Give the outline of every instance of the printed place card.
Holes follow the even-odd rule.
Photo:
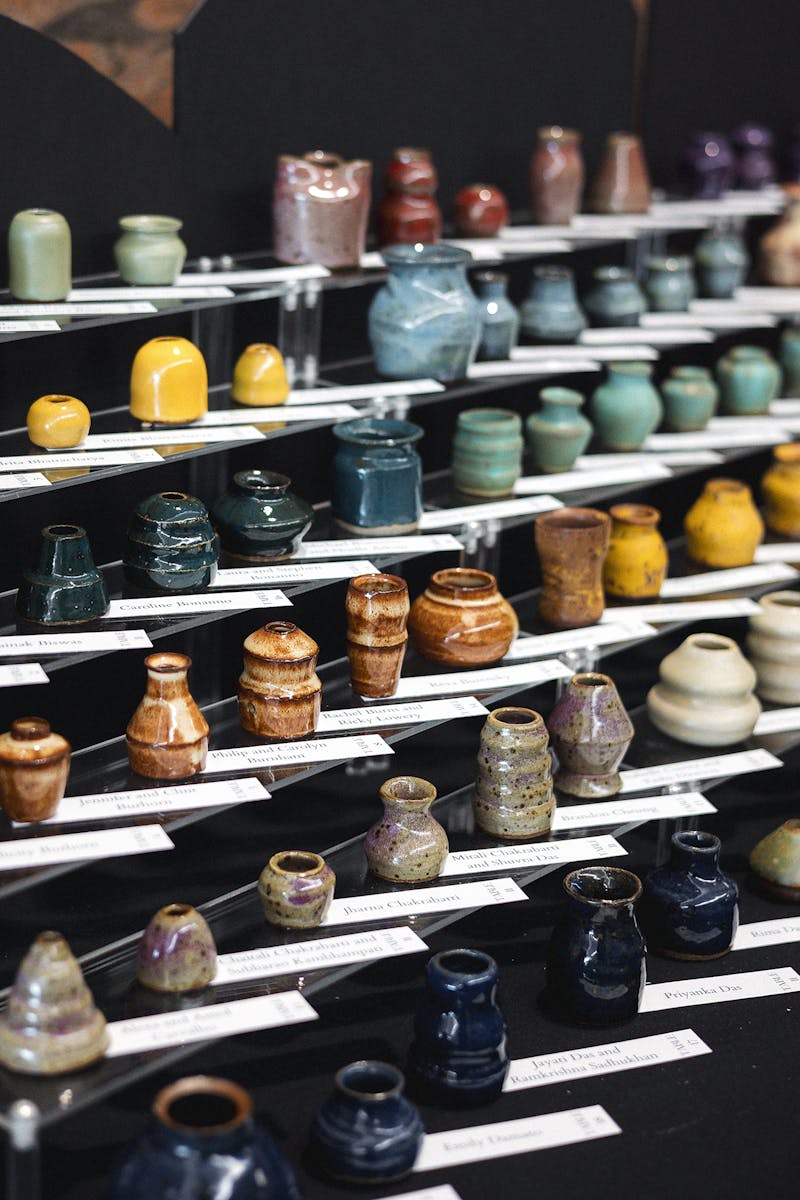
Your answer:
[[[771,583],[798,579],[798,571],[782,562],[772,562],[737,568],[711,571],[684,577],[667,578],[662,584],[660,594],[665,599],[733,590],[746,587],[756,587]]]
[[[205,283],[199,286],[184,286],[179,293],[172,285],[161,286],[155,285],[121,286],[78,288],[70,291],[69,296],[70,301],[110,301],[127,298],[140,301],[153,300],[159,301],[174,300],[177,304],[188,299],[221,299],[230,298],[233,294],[229,288],[220,284],[211,285]]]
[[[157,312],[155,305],[146,301],[103,301],[97,296],[98,302],[65,302],[26,304],[22,303],[4,304],[0,312],[11,317],[69,317],[73,316],[94,317],[113,315],[148,315]]]
[[[455,885],[413,889],[347,898],[334,898],[323,922],[323,927],[396,919],[402,916],[419,916],[427,913],[479,908],[492,905],[525,901],[528,897],[511,878],[496,879]]]
[[[222,955],[218,957],[214,986],[249,980],[299,973],[421,952],[427,949],[426,943],[407,926],[379,930],[266,947],[241,952]]]
[[[362,402],[380,399],[439,393],[445,390],[444,385],[431,378],[391,381],[378,381],[364,384],[342,385],[314,388],[298,388],[290,391],[284,406],[307,405],[322,403],[361,401]]]
[[[138,618],[176,617],[191,613],[230,611],[242,611],[250,609],[292,606],[290,601],[280,590],[259,590],[250,592],[211,592],[195,594],[111,600],[108,612],[100,619],[105,620],[120,620]]]
[[[447,551],[461,551],[463,544],[451,534],[413,534],[407,535],[354,538],[334,540],[304,541],[291,557],[291,561],[353,558],[361,554],[377,556],[400,556],[405,554]]]
[[[40,824],[58,824],[91,821],[156,813],[168,813],[224,806],[269,799],[270,795],[257,779],[247,778],[233,781],[180,785],[119,792],[66,797],[62,799],[54,815]]]
[[[92,631],[79,633],[12,635],[0,638],[0,657],[13,657],[30,654],[52,655],[119,650],[136,650],[152,648],[152,643],[148,635],[142,630],[128,630],[118,632]]]
[[[562,358],[554,356],[533,361],[525,360],[496,360],[473,363],[467,368],[467,379],[480,380],[488,378],[507,376],[543,375],[573,373],[591,373],[600,371],[600,363],[593,359],[589,353],[585,352],[583,358]]]
[[[610,835],[531,844],[503,846],[449,853],[440,873],[440,877],[482,874],[487,872],[525,870],[536,867],[626,855],[627,851]]]
[[[772,445],[791,440],[789,433],[784,429],[777,431],[771,426],[764,430],[754,429],[750,431],[737,427],[723,430],[719,429],[684,433],[658,433],[649,435],[643,444],[644,451],[660,451],[699,448],[721,449],[725,448],[748,447],[754,445]]]
[[[556,655],[574,649],[584,649],[626,641],[647,638],[656,634],[655,627],[641,621],[610,621],[603,624],[516,639],[502,661],[508,663]]]
[[[700,792],[685,792],[621,801],[612,800],[590,804],[557,807],[553,816],[552,829],[554,833],[594,827],[604,827],[612,824],[677,818],[715,813],[717,809]]]
[[[763,563],[783,562],[785,563],[800,562],[800,541],[789,543],[770,543],[759,546],[755,552],[755,563]]]
[[[511,347],[510,360],[517,362],[536,362],[540,360],[557,358],[567,363],[574,359],[587,360],[587,351],[580,346],[566,346],[555,345]],[[593,362],[646,361],[654,361],[660,357],[659,351],[650,346],[642,345],[618,344],[614,345],[592,347],[591,358]]]
[[[227,287],[262,285],[286,282],[299,282],[310,279],[330,277],[329,269],[318,264],[295,265],[276,268],[238,269],[227,271],[199,272],[189,272],[181,274],[173,286],[182,288],[202,285],[210,278]]]
[[[307,564],[295,564],[288,562],[263,566],[257,566],[219,570],[215,579],[210,585],[212,589],[229,587],[252,586],[272,584],[292,584],[310,582],[345,580],[360,575],[378,573],[378,568],[369,560],[355,560],[333,563],[316,562]]]
[[[513,517],[533,514],[563,507],[561,501],[549,494],[547,495],[496,501],[423,512],[418,526],[422,530],[447,528],[483,521],[493,518]]]
[[[783,764],[779,758],[762,749],[757,749],[676,762],[657,766],[630,770],[621,772],[621,793],[651,790],[675,784],[739,775],[756,771],[781,768]]]
[[[154,449],[150,448],[86,453],[78,448],[73,451],[64,453],[52,452],[41,454],[6,456],[0,458],[0,472],[39,470],[82,469],[108,466],[137,465],[152,465],[163,464],[164,458]]]
[[[49,683],[49,679],[44,670],[39,663],[25,663],[0,666],[0,688],[42,684]]]
[[[679,621],[722,619],[739,616],[746,616],[758,611],[758,603],[748,598],[735,598],[724,600],[694,601],[678,601],[671,603],[659,603],[607,608],[601,618],[601,623],[610,622],[614,623],[622,616],[657,623]]]
[[[706,450],[680,450],[655,453],[622,452],[607,454],[602,453],[579,456],[575,463],[576,469],[597,469],[619,465],[642,465],[654,461],[670,467],[679,466],[692,466],[715,465],[724,461],[723,456],[716,451]]]
[[[702,313],[683,312],[679,313],[642,313],[641,324],[646,329],[661,329],[693,327],[697,326],[702,328],[716,330],[754,328],[769,328],[777,324],[777,318],[767,313],[741,309],[737,312],[723,313],[706,311]]]
[[[0,491],[9,491],[40,488],[50,486],[50,481],[41,473],[32,471],[28,473],[0,474]]]
[[[753,949],[759,947],[790,943],[800,941],[800,917],[792,917],[768,920],[739,926],[733,945],[731,950]]]
[[[36,332],[60,332],[61,327],[56,320],[21,320],[0,320],[0,334],[7,334],[23,332],[27,333]]]
[[[717,1003],[775,995],[787,995],[800,991],[800,976],[791,966],[774,969],[688,979],[667,984],[647,984],[645,988],[640,1013],[660,1011],[668,1009]]]
[[[0,872],[36,867],[43,867],[67,862],[84,861],[170,850],[174,848],[172,841],[159,824],[101,830],[92,832],[25,838],[0,843]]]
[[[460,1194],[450,1185],[448,1184],[421,1189],[392,1196],[390,1200],[461,1200]]]
[[[209,752],[204,774],[246,770],[280,769],[286,767],[391,754],[394,749],[379,735],[363,735],[231,748]]]
[[[395,696],[397,700],[413,697],[492,691],[512,687],[532,686],[539,683],[561,678],[570,678],[574,672],[556,659],[547,659],[534,662],[467,671],[407,678],[400,680]]]
[[[624,341],[632,344],[640,342],[654,347],[687,344],[709,343],[714,341],[714,334],[706,328],[695,328],[687,325],[681,328],[660,329],[648,328],[600,328],[584,330],[579,336],[579,343],[588,347]]]
[[[662,479],[671,477],[673,473],[670,468],[661,463],[649,460],[642,463],[607,468],[600,470],[578,470],[540,476],[524,476],[519,478],[514,485],[514,492],[519,495],[532,494],[546,491],[563,492],[599,487],[603,487],[644,480]]]
[[[593,226],[591,234],[577,225],[542,226],[530,225],[523,225],[507,226],[500,230],[498,236],[503,240],[513,241],[517,239],[524,240],[541,238],[545,240],[551,236],[574,240],[586,240],[589,236],[602,238],[604,234],[613,240],[617,240],[620,236],[616,229],[617,221],[611,233],[598,226]],[[634,237],[636,231],[631,227],[626,230]]]
[[[503,1088],[506,1093],[579,1079],[595,1077],[639,1068],[660,1065],[710,1053],[712,1049],[689,1028],[663,1034],[623,1040],[605,1044],[512,1060]]]
[[[396,704],[373,705],[367,708],[332,710],[320,713],[316,733],[343,732],[347,730],[397,726],[486,715],[488,711],[474,696],[467,696]]]
[[[800,707],[793,706],[762,713],[758,719],[753,732],[755,736],[761,736],[800,729]]]
[[[252,425],[231,428],[179,427],[168,429],[162,427],[130,432],[110,434],[88,434],[81,445],[88,450],[100,450],[164,445],[162,446],[200,445],[233,441],[255,441],[264,439],[264,434]]]
[[[773,400],[770,405],[770,412],[772,415],[779,416],[785,415],[790,416],[800,416],[800,399],[786,398]]]
[[[350,404],[342,403],[332,403],[325,405],[303,405],[250,408],[240,410],[229,409],[211,410],[196,422],[201,428],[232,427],[254,424],[270,423],[281,424],[330,419],[334,421],[347,420],[363,415],[361,411]]]

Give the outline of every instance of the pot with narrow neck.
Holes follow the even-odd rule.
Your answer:
[[[787,443],[775,447],[773,451],[773,463],[761,479],[761,488],[765,503],[765,522],[768,529],[779,536],[800,541],[800,445],[796,443]]]
[[[476,274],[473,278],[479,301],[481,328],[477,357],[478,361],[507,359],[518,338],[520,321],[519,314],[507,295],[508,276],[502,272],[484,271]]]
[[[187,680],[191,659],[186,655],[159,651],[146,657],[147,683],[145,695],[128,723],[126,737],[130,767],[139,774],[156,779],[184,779],[199,773],[206,767],[209,727],[189,691]]]
[[[764,523],[754,503],[750,489],[745,483],[735,479],[716,478],[707,481],[701,494],[686,514],[684,525],[687,552],[694,561],[712,568],[728,568],[748,565],[753,563],[756,549],[764,538]]]
[[[578,302],[573,273],[568,267],[556,266],[539,266],[533,268],[528,295],[520,307],[521,331],[524,341],[536,344],[570,343],[575,341],[586,326],[586,317]]]
[[[695,366],[676,366],[671,369],[670,376],[660,385],[664,409],[664,423],[666,429],[678,432],[698,431],[705,428],[717,409],[719,390],[707,368]]]
[[[716,373],[721,393],[721,410],[724,415],[745,416],[768,414],[770,402],[778,396],[781,382],[781,370],[768,351],[759,346],[735,346],[717,361]]]
[[[695,270],[701,297],[727,299],[733,298],[737,287],[741,286],[744,282],[750,262],[750,257],[742,237],[731,222],[719,221],[714,227],[704,233],[694,251]]]
[[[525,421],[528,446],[537,469],[545,473],[555,473],[569,470],[588,445],[593,431],[592,423],[580,412],[585,400],[581,393],[568,388],[554,386],[543,388],[539,395],[540,405],[539,411],[530,414]]]
[[[449,849],[447,833],[429,812],[437,793],[435,787],[426,780],[411,776],[402,776],[385,781],[379,792],[384,806],[384,816],[370,828],[365,836],[364,849],[369,869],[378,877],[394,883],[417,883],[429,881],[438,877]]]
[[[305,737],[313,732],[318,722],[321,705],[322,684],[316,672],[319,648],[316,642],[290,621],[272,621],[252,633],[243,642],[244,666],[238,682],[238,704],[240,724],[246,732],[262,737],[290,740]]]
[[[666,256],[650,256],[647,261],[648,273],[645,288],[648,297],[650,310],[656,312],[686,312],[696,294],[691,257],[684,255],[670,255]]]
[[[647,710],[651,721],[658,729],[679,741],[702,746],[726,746],[741,742],[751,734],[761,711],[761,705],[752,692],[756,683],[756,673],[732,639],[713,633],[698,633],[689,636],[678,648],[663,659],[659,666],[659,682],[652,687],[647,697]]]
[[[272,471],[251,469],[237,472],[227,490],[212,506],[211,517],[220,538],[223,550],[234,557],[253,562],[270,562],[293,554],[313,523],[314,511],[311,505],[290,491],[291,481],[288,476]]]
[[[596,327],[627,327],[638,326],[642,314],[646,311],[647,301],[631,269],[612,265],[597,267],[593,273],[593,285],[583,299],[583,305],[592,325]]]
[[[721,841],[715,835],[700,831],[679,831],[672,834],[670,861],[651,872],[644,880],[639,915],[649,951],[671,958],[700,961],[721,957],[731,949],[738,926],[738,888],[733,879],[722,872],[719,863]]]

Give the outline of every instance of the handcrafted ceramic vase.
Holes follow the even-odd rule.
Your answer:
[[[529,168],[532,212],[534,223],[544,225],[569,225],[580,208],[585,176],[584,165],[580,148],[581,136],[578,131],[554,125],[541,127],[537,132],[537,146],[531,158]]]
[[[204,917],[191,904],[173,903],[163,907],[152,917],[143,934],[138,948],[136,973],[138,982],[149,989],[166,993],[180,993],[202,989],[215,978],[217,967],[217,953],[214,938]]]
[[[448,666],[475,667],[488,665],[502,659],[518,632],[518,620],[512,607],[499,592],[496,579],[490,573],[469,568],[448,568],[433,573],[426,589],[412,604],[408,625],[408,630],[413,648],[426,659]]]
[[[424,1134],[422,1119],[417,1109],[403,1094],[405,1083],[404,1075],[393,1065],[373,1060],[363,1060],[346,1065],[336,1074],[333,1091],[316,1113],[310,1129],[310,1148],[313,1159],[327,1175],[346,1183],[381,1184],[404,1178],[413,1169]]]
[[[126,581],[140,590],[178,593],[206,588],[216,578],[219,554],[218,542],[205,505],[197,498],[178,491],[167,491],[147,497],[136,506],[126,531],[122,562]]]
[[[784,178],[789,182],[800,182],[800,127],[794,126],[791,133],[790,141],[785,153],[784,174]]]
[[[352,690],[358,695],[372,699],[392,697],[397,690],[408,639],[407,628],[410,606],[407,583],[399,576],[378,573],[358,576],[349,581],[345,604],[347,624],[346,638]]]
[[[719,864],[721,843],[719,838],[709,833],[688,830],[672,833],[670,862],[652,871],[644,880],[639,915],[649,951],[672,958],[697,961],[719,958],[731,949],[738,927],[738,888],[734,880],[722,871]]]
[[[793,196],[783,213],[760,239],[758,253],[759,276],[764,283],[775,286],[800,287],[800,197]]]
[[[429,959],[426,968],[426,992],[415,1016],[413,1040],[409,1049],[407,1068],[409,1081],[426,1099],[448,1105],[483,1105],[500,1096],[509,1065],[506,1043],[506,1022],[497,998],[499,972],[496,960],[472,947],[438,952]]]
[[[573,274],[570,268],[561,266],[538,266],[533,268],[528,295],[520,307],[520,328],[524,340],[538,344],[554,344],[574,342],[586,326],[586,316],[578,303]]]
[[[751,122],[747,122],[737,127],[732,134],[732,140],[737,151],[736,172],[736,186],[742,189],[760,190],[774,183],[777,177],[776,165],[772,156],[773,136],[770,130],[764,126]]]
[[[733,297],[736,289],[744,283],[750,261],[744,240],[736,230],[724,222],[718,222],[714,227],[703,234],[694,251],[695,272],[701,297],[728,299]]]
[[[457,194],[454,203],[454,217],[457,233],[463,237],[495,237],[509,222],[510,212],[508,202],[502,190],[494,185],[482,183],[475,183],[464,186]]]
[[[543,473],[554,473],[569,470],[588,445],[594,428],[580,411],[585,399],[579,392],[564,387],[552,386],[540,390],[540,409],[526,418],[525,425],[528,446],[536,468]]]
[[[609,542],[611,520],[607,514],[595,509],[566,507],[539,515],[534,522],[535,542],[541,565],[542,579],[538,615],[545,624],[555,629],[569,629],[595,624],[604,612],[604,598],[602,578],[603,565]]]
[[[184,337],[166,336],[152,339],[138,349],[133,361],[130,383],[130,412],[133,417],[146,423],[169,424],[183,424],[195,421],[208,411],[208,380],[205,360],[199,349]]]
[[[615,214],[626,213],[647,213],[651,200],[651,185],[641,140],[633,134],[625,132],[615,132],[608,135],[604,154],[590,190],[589,201],[591,210],[597,213]]]
[[[365,249],[366,233],[371,197],[371,163],[365,160],[346,161],[337,154],[315,149],[299,157],[284,154],[278,158],[273,196],[273,252],[278,261],[291,264],[317,263],[332,269],[358,267]]]
[[[291,479],[277,472],[248,469],[236,473],[226,492],[216,501],[211,510],[211,518],[220,538],[223,550],[232,556],[253,562],[268,562],[294,554],[314,521],[314,511],[311,505],[290,491]]]
[[[750,616],[746,646],[748,659],[757,674],[757,692],[762,699],[780,705],[800,705],[800,593],[795,591],[776,591],[760,598],[757,611]]]
[[[244,640],[244,668],[238,682],[238,707],[240,724],[246,732],[262,737],[290,740],[306,737],[316,729],[320,711],[322,686],[316,671],[319,649],[318,644],[290,621],[272,621],[252,633]]]
[[[63,936],[52,930],[38,935],[22,961],[8,996],[7,1007],[0,1017],[0,1065],[15,1072],[40,1076],[58,1075],[86,1067],[104,1055],[108,1044],[105,1019],[95,1005],[80,968]]]
[[[65,300],[71,289],[71,233],[67,221],[60,213],[44,208],[32,208],[16,213],[11,221],[8,232],[9,288],[13,297],[19,301],[52,302]]]
[[[113,247],[118,271],[125,282],[136,285],[173,285],[181,272],[186,258],[187,249],[179,234],[183,222],[176,218],[159,215],[133,215],[120,218],[119,223],[122,234]]]
[[[351,534],[368,536],[403,534],[415,531],[422,512],[422,463],[415,444],[424,434],[420,426],[408,421],[366,417],[334,425],[333,432],[338,442],[333,464],[331,507],[336,521]]]
[[[669,377],[661,383],[661,394],[664,411],[664,425],[666,429],[678,432],[704,430],[716,410],[719,398],[719,390],[707,368],[692,366],[677,366],[672,368]]]
[[[788,820],[756,844],[749,857],[749,866],[766,889],[783,900],[800,903],[800,819],[794,818]]]
[[[606,596],[627,601],[647,601],[658,596],[668,568],[668,554],[666,545],[657,528],[662,514],[651,506],[632,503],[624,503],[610,507],[612,523],[609,544],[603,567],[603,585]]]
[[[385,173],[386,194],[378,207],[377,216],[378,238],[380,246],[396,244],[435,243],[441,238],[442,216],[435,195],[439,182],[429,149],[415,147],[402,147],[395,150]]]
[[[761,479],[761,488],[765,502],[765,522],[768,529],[780,536],[795,540],[800,539],[800,443],[788,443],[774,447],[772,464]]]
[[[647,698],[648,716],[658,729],[679,741],[702,746],[726,746],[741,742],[751,734],[761,711],[761,705],[752,693],[756,683],[756,673],[733,639],[712,633],[691,634],[675,651],[666,656],[659,665],[659,682],[650,689]]]
[[[204,770],[207,756],[209,727],[189,691],[187,677],[192,659],[181,653],[157,652],[145,658],[147,681],[145,694],[130,720],[126,730],[126,742],[131,769],[143,776],[160,779],[187,779]]]
[[[269,343],[254,343],[247,346],[237,360],[234,370],[230,397],[238,404],[257,407],[269,407],[283,404],[291,391],[283,358],[279,350]]]
[[[608,378],[593,393],[591,399],[591,413],[595,431],[605,448],[616,451],[637,451],[647,438],[659,425],[663,416],[663,408],[659,394],[651,381],[653,367],[647,362],[608,363]]]
[[[429,812],[437,793],[435,787],[426,780],[411,776],[399,776],[385,781],[379,790],[384,809],[383,817],[370,828],[365,835],[364,850],[370,871],[380,878],[395,883],[419,883],[437,879],[449,851],[447,833]]]
[[[90,621],[103,615],[109,608],[109,594],[103,575],[95,565],[85,530],[78,525],[49,525],[42,530],[42,539],[36,565],[25,571],[17,594],[16,608],[21,618],[45,625],[78,624]]]
[[[771,401],[778,395],[781,381],[780,368],[768,351],[759,347],[740,345],[731,349],[717,361],[716,372],[721,394],[721,412],[727,415],[758,415],[768,413]]]
[[[504,839],[528,840],[544,836],[549,833],[555,808],[548,733],[542,716],[530,708],[502,707],[490,712],[482,729],[477,760],[477,775],[472,804],[477,826],[491,836]]]
[[[717,478],[707,481],[701,494],[686,514],[684,525],[687,552],[694,561],[712,568],[726,568],[749,565],[754,561],[755,552],[764,535],[764,524],[747,485],[735,479]]]
[[[390,379],[433,378],[443,382],[464,379],[477,351],[481,326],[479,304],[467,281],[466,268],[470,261],[469,252],[450,245],[416,243],[408,245],[392,244],[382,252],[389,274],[385,285],[379,289],[370,304],[368,315],[368,331],[378,375]]]
[[[258,892],[266,919],[270,924],[289,929],[312,929],[320,925],[328,912],[334,893],[336,878],[334,872],[320,855],[310,852],[291,850],[274,854],[260,873],[258,881]]]
[[[645,285],[650,310],[656,312],[687,312],[696,292],[692,270],[692,259],[685,255],[669,255],[667,256],[650,256],[647,261],[648,274]]]
[[[24,717],[13,720],[10,730],[0,735],[0,804],[9,821],[26,823],[44,821],[52,816],[64,794],[70,769],[71,747],[68,741],[60,735],[52,732],[48,721],[39,717]]]
[[[553,1012],[561,1018],[588,1025],[602,1025],[628,1020],[638,1013],[646,981],[645,942],[637,921],[634,907],[643,887],[637,876],[623,869],[598,865],[579,868],[566,876],[563,884],[567,897],[567,904],[552,933],[548,949],[546,1000]]]
[[[508,276],[502,272],[484,271],[474,274],[473,281],[478,294],[481,326],[477,360],[503,360],[509,358],[512,347],[516,345],[519,332],[520,318],[518,312],[506,295]]]
[[[78,446],[89,432],[91,421],[90,412],[84,403],[77,398],[65,395],[50,394],[38,398],[28,409],[26,421],[29,439],[35,445],[48,449],[72,448]]]
[[[631,270],[618,266],[599,266],[593,272],[593,285],[583,299],[583,305],[593,327],[630,327],[639,325],[640,318],[647,308],[647,301]]]
[[[619,793],[621,781],[618,769],[633,738],[633,726],[611,678],[603,674],[587,672],[574,675],[566,684],[547,721],[547,726],[559,764],[554,780],[557,789],[570,795],[588,799],[602,799]]]
[[[125,1156],[110,1183],[109,1200],[151,1200],[173,1198],[183,1200],[300,1200],[300,1193],[291,1166],[271,1137],[253,1121],[251,1096],[243,1087],[229,1080],[208,1076],[193,1076],[180,1079],[161,1090],[155,1098],[149,1125]]]
[[[523,448],[522,421],[517,413],[504,409],[480,408],[461,411],[458,416],[453,445],[452,469],[454,486],[462,493],[488,498],[510,495],[521,473]]]
[[[735,158],[730,144],[726,136],[716,132],[700,131],[692,134],[683,154],[680,173],[684,191],[692,199],[718,199],[732,186],[735,172]]]
[[[780,343],[780,365],[783,376],[782,396],[795,398],[800,396],[800,327],[790,326],[783,331]]]

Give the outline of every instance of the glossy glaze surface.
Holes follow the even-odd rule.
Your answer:
[[[567,507],[537,516],[534,525],[534,537],[542,572],[542,584],[539,601],[539,617],[548,626],[558,629],[576,628],[596,623],[602,615],[605,605],[602,579],[603,565],[608,548],[611,520],[608,514],[596,509]]]
[[[515,611],[498,591],[496,580],[490,573],[466,568],[451,568],[436,572],[432,575],[427,588],[412,604],[408,625],[408,631],[414,649],[425,658],[444,665],[459,666],[483,666],[497,661],[503,657],[517,634],[519,626]]]
[[[62,214],[46,208],[31,208],[16,213],[10,223],[8,230],[8,254],[9,288],[13,297],[20,301],[62,301],[66,299],[72,286],[71,271],[71,233],[68,223]]]
[[[311,505],[290,490],[291,480],[278,472],[250,469],[235,474],[227,490],[212,506],[211,519],[219,535],[222,547],[228,554],[254,562],[268,562],[294,553],[313,523],[314,511]]]
[[[733,297],[736,289],[744,283],[750,262],[750,258],[743,237],[732,228],[721,221],[717,226],[705,232],[697,243],[694,253],[695,269],[700,296],[711,298],[728,299]]]
[[[69,742],[59,734],[52,732],[48,721],[40,717],[24,717],[13,720],[10,730],[0,735],[0,803],[8,821],[23,822],[37,822],[46,820],[52,816],[64,794],[70,769],[71,749]]]
[[[554,125],[541,127],[537,132],[537,146],[531,158],[529,170],[533,223],[545,225],[568,225],[580,208],[585,177],[584,165],[580,147],[582,135],[576,130]]]
[[[724,746],[736,744],[750,735],[761,712],[761,705],[753,694],[757,675],[732,639],[714,633],[699,633],[691,635],[675,650],[664,658],[659,665],[659,680],[646,696],[649,718],[657,728],[680,741],[700,746]]]
[[[177,993],[198,990],[208,985],[216,977],[217,957],[215,941],[205,918],[190,904],[174,903],[163,907],[152,917],[143,934],[138,948],[136,972],[138,982],[146,987],[160,992]]]
[[[761,479],[761,488],[765,503],[764,517],[767,528],[780,537],[800,541],[800,446],[796,442],[776,446],[773,451],[773,463]]]
[[[174,217],[147,214],[122,217],[118,222],[122,233],[114,246],[114,256],[120,275],[125,282],[136,285],[173,285],[180,274],[187,256],[187,247],[178,234],[184,222]]]
[[[604,154],[589,192],[589,206],[593,212],[611,214],[647,212],[651,199],[651,188],[649,174],[641,140],[635,135],[625,132],[615,132],[608,135]]]
[[[478,294],[481,324],[480,339],[476,358],[480,361],[507,359],[518,340],[520,316],[506,294],[508,278],[503,272],[483,271],[475,274],[471,280]]]
[[[707,481],[701,494],[688,511],[684,520],[687,552],[694,561],[712,568],[729,568],[752,564],[757,547],[764,538],[764,523],[754,503],[750,489],[746,484],[734,479],[716,478]]]
[[[442,215],[435,197],[439,179],[429,149],[409,146],[395,149],[385,174],[386,193],[378,208],[377,215],[378,240],[381,246],[396,244],[434,243],[440,239],[442,227]]]
[[[163,336],[149,340],[137,351],[132,364],[130,383],[130,410],[133,417],[144,422],[162,424],[182,424],[195,421],[208,411],[208,378],[205,360],[199,349],[185,337]]]
[[[104,577],[95,565],[86,531],[78,525],[48,525],[42,532],[37,564],[24,572],[17,594],[16,607],[20,616],[27,620],[46,625],[76,624],[88,622],[102,615],[108,610],[110,601]]]
[[[422,427],[407,421],[367,417],[335,425],[333,431],[338,442],[333,467],[331,506],[336,520],[350,532],[357,535],[380,535],[411,532],[416,528],[422,512],[422,463],[415,444],[423,435]]]
[[[461,237],[494,237],[508,224],[510,215],[508,202],[502,190],[495,185],[483,183],[473,183],[461,188],[454,199],[454,218],[457,231]]]
[[[672,368],[670,376],[661,383],[661,393],[664,410],[664,425],[666,429],[678,432],[686,432],[704,429],[716,411],[719,398],[719,390],[707,368],[692,366],[678,366]]]
[[[237,403],[248,406],[278,406],[288,398],[290,388],[283,358],[278,348],[268,343],[253,343],[245,348],[235,363],[230,397]]]
[[[196,497],[177,491],[167,491],[150,496],[139,502],[134,510],[126,532],[123,553],[123,567],[127,583],[144,591],[185,592],[205,588],[213,581],[217,573],[219,546],[205,504]]]
[[[553,780],[558,790],[574,796],[599,799],[615,795],[621,788],[619,767],[633,738],[634,729],[613,681],[608,675],[588,672],[575,674],[566,684],[547,721],[547,726],[559,765]]]
[[[313,732],[316,727],[320,712],[322,685],[316,672],[319,649],[318,644],[290,621],[275,621],[267,624],[250,634],[244,641],[244,668],[238,683],[238,706],[240,723],[245,731],[257,736],[285,740],[302,738]]]
[[[749,866],[765,888],[785,901],[800,902],[800,818],[790,818],[756,844],[749,857]]]
[[[29,439],[35,445],[48,449],[71,448],[78,446],[88,434],[91,423],[90,412],[84,403],[75,397],[64,395],[49,394],[38,398],[30,407],[27,414],[26,422]]]
[[[278,157],[273,197],[273,252],[280,262],[292,264],[317,263],[332,269],[358,266],[365,247],[367,222],[370,208],[372,164],[362,159],[347,161],[337,154],[315,149],[299,157],[285,154]]]
[[[523,449],[522,422],[518,414],[509,410],[493,408],[463,410],[458,416],[453,443],[452,471],[454,484],[457,490],[466,494],[489,498],[510,495],[514,484],[521,474]]]
[[[192,661],[187,655],[159,651],[146,657],[147,681],[145,694],[130,720],[126,730],[126,742],[131,769],[147,777],[161,779],[184,779],[199,773],[206,767],[209,727],[189,691],[187,677]]]
[[[372,699],[391,697],[397,690],[408,639],[407,628],[410,605],[407,583],[398,576],[378,573],[356,577],[350,580],[345,602],[347,650],[352,688],[356,694]]]
[[[496,838],[525,840],[544,836],[549,832],[555,808],[548,733],[542,716],[533,710],[519,707],[502,707],[490,712],[481,732],[477,761],[477,773],[473,802],[473,810],[477,827]]]
[[[777,169],[772,152],[774,140],[772,133],[766,126],[753,122],[745,122],[737,127],[732,134],[732,139],[736,152],[736,184],[740,189],[759,190],[775,182],[777,178]]]
[[[735,881],[722,871],[719,864],[721,841],[715,835],[699,831],[679,831],[672,834],[670,861],[651,872],[644,880],[639,915],[649,951],[673,958],[701,961],[720,957],[730,950],[738,927],[738,889]]]
[[[725,135],[715,131],[699,131],[693,133],[684,151],[681,162],[681,178],[684,190],[688,196],[698,199],[719,199],[724,192],[733,185],[735,170],[735,158],[730,143]]]
[[[592,286],[583,299],[583,306],[593,327],[623,327],[638,326],[642,313],[646,311],[647,301],[632,272],[626,268],[612,265],[599,267],[594,270]]]
[[[279,852],[271,857],[258,878],[258,892],[266,919],[270,924],[289,929],[312,929],[320,925],[328,912],[334,893],[336,878],[333,870],[320,855],[311,852],[292,850]]]
[[[608,549],[603,567],[603,585],[606,596],[632,601],[653,599],[658,596],[668,570],[668,554],[666,545],[658,529],[661,514],[653,506],[627,503],[612,506],[610,510],[612,525]]]
[[[383,817],[370,828],[365,836],[364,849],[369,869],[380,878],[395,883],[421,883],[437,878],[449,850],[448,839],[444,829],[429,812],[437,793],[435,787],[426,780],[411,776],[400,776],[385,781],[380,788],[380,797],[384,807]]]

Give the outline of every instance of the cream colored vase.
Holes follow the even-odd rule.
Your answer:
[[[800,705],[800,591],[778,591],[762,597],[759,602],[759,610],[750,617],[747,645],[748,657],[756,671],[758,679],[757,690],[762,699],[781,705]]]
[[[761,711],[761,705],[753,694],[757,674],[732,639],[712,633],[692,634],[674,651],[663,659],[659,667],[659,681],[647,695],[647,709],[652,723],[661,731],[682,742],[703,746],[726,746],[740,742],[751,734]]]

